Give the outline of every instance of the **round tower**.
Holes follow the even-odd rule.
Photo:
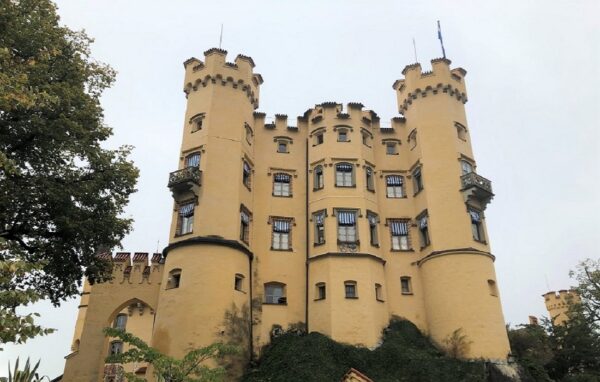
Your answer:
[[[398,97],[399,110],[406,118],[411,167],[409,171],[414,195],[415,222],[420,248],[420,258],[417,262],[422,284],[427,325],[430,334],[435,341],[443,345],[457,329],[470,344],[466,357],[505,360],[509,352],[509,347],[494,268],[494,257],[490,252],[485,227],[485,208],[493,196],[491,182],[477,173],[464,108],[467,98],[464,78],[467,72],[460,68],[450,69],[450,59],[432,59],[432,72],[422,72],[420,64],[408,65],[401,73],[406,77],[393,85]]]
[[[185,62],[184,90],[187,100],[181,151],[178,162],[178,169],[170,174],[168,184],[174,199],[169,245],[164,249],[165,262],[153,336],[153,345],[170,356],[180,357],[193,348],[205,346],[216,341],[226,342],[230,330],[225,323],[225,313],[241,314],[249,306],[251,298],[251,264],[253,255],[249,248],[248,225],[252,217],[252,199],[253,153],[249,142],[253,121],[253,112],[258,106],[259,85],[263,82],[261,76],[253,73],[254,63],[250,57],[238,55],[234,63],[226,62],[226,51],[212,48],[204,53],[204,62],[193,57]]]

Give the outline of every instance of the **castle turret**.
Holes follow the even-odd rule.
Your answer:
[[[225,313],[235,306],[239,309],[250,304],[251,292],[250,286],[252,253],[249,248],[250,239],[248,229],[252,216],[252,193],[254,170],[252,143],[254,111],[258,106],[259,85],[263,81],[259,74],[253,74],[254,62],[249,56],[237,55],[234,64],[226,61],[226,51],[212,48],[204,53],[204,61],[193,58],[184,62],[185,70],[184,91],[187,97],[187,107],[183,127],[183,136],[177,171],[170,173],[169,184],[174,199],[170,243],[163,252],[165,259],[165,269],[153,337],[154,345],[167,354],[177,357],[184,355],[189,349],[205,346],[216,341],[223,341]]]
[[[568,312],[571,305],[580,302],[580,298],[578,294],[575,290],[559,290],[557,294],[555,291],[548,292],[543,295],[546,308],[550,317],[550,318],[555,325],[561,325],[569,320]]]
[[[405,78],[394,83],[398,99],[399,111],[405,115],[409,130],[408,134],[410,173],[414,197],[414,204],[421,256],[418,262],[423,289],[428,331],[434,340],[440,343],[459,328],[472,344],[467,356],[494,359],[506,359],[509,349],[494,267],[494,259],[487,242],[484,210],[493,196],[491,182],[477,173],[464,108],[467,98],[465,79],[466,71],[460,68],[450,69],[450,59],[432,59],[432,71],[423,73],[419,64],[408,65],[403,71]]]

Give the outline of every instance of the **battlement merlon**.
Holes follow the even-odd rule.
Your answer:
[[[263,79],[261,75],[253,72],[255,64],[251,57],[240,54],[238,54],[233,63],[226,61],[227,55],[227,51],[216,48],[212,48],[204,52],[204,62],[194,57],[184,61],[185,74],[184,83],[184,91],[187,95],[192,90],[197,90],[199,86],[206,86],[207,82],[218,83],[225,85],[229,84],[235,88],[246,91],[253,102],[255,109],[258,107],[259,91],[259,87],[263,83]]]
[[[412,101],[420,97],[425,97],[429,94],[447,93],[463,103],[467,103],[467,93],[464,78],[467,72],[461,67],[450,69],[451,60],[443,58],[436,58],[431,61],[432,70],[423,72],[420,63],[411,64],[406,66],[402,72],[404,79],[400,79],[394,82],[393,87],[397,94],[400,114],[407,110]]]

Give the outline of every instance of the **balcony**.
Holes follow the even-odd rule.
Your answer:
[[[461,176],[461,191],[466,203],[476,206],[484,210],[489,202],[491,201],[494,195],[492,190],[491,181],[473,172]]]
[[[125,382],[125,378],[124,374],[125,374],[122,364],[116,364],[104,364],[104,370],[103,380],[108,381],[121,382]]]
[[[176,201],[180,201],[198,196],[199,188],[201,184],[202,173],[198,167],[186,167],[186,168],[179,170],[170,173],[168,185],[172,193],[173,197]]]

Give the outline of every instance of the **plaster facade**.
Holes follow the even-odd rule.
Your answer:
[[[223,317],[232,310],[247,311],[248,350],[256,355],[270,340],[274,327],[286,328],[299,322],[309,330],[321,332],[340,342],[376,347],[391,316],[406,317],[439,343],[459,328],[472,343],[467,357],[506,361],[509,349],[494,267],[487,237],[484,211],[493,196],[490,181],[477,174],[464,107],[466,102],[465,71],[444,58],[431,60],[432,72],[423,72],[419,64],[407,65],[402,72],[403,78],[394,83],[400,115],[390,119],[391,127],[381,128],[379,116],[359,103],[324,102],[311,108],[291,123],[286,115],[277,115],[272,122],[258,109],[261,75],[253,72],[255,65],[251,57],[238,55],[232,63],[226,61],[226,51],[212,48],[204,53],[204,61],[194,58],[186,61],[183,87],[187,102],[178,168],[168,179],[174,202],[169,246],[138,269],[151,269],[149,278],[133,270],[131,282],[120,282],[131,255],[116,255],[114,281],[86,287],[75,331],[74,352],[66,358],[65,380],[101,380],[108,377],[103,359],[110,350],[110,341],[102,336],[101,327],[113,325],[116,315],[141,302],[150,321],[128,321],[127,327],[167,354],[178,357],[192,348],[223,340],[228,330]],[[144,371],[144,365],[124,365],[132,370]]]
[[[543,295],[546,308],[550,318],[555,325],[561,325],[569,320],[568,314],[569,308],[571,304],[576,304],[580,302],[580,298],[578,294],[575,290],[559,290],[558,292],[552,291],[548,292]]]

